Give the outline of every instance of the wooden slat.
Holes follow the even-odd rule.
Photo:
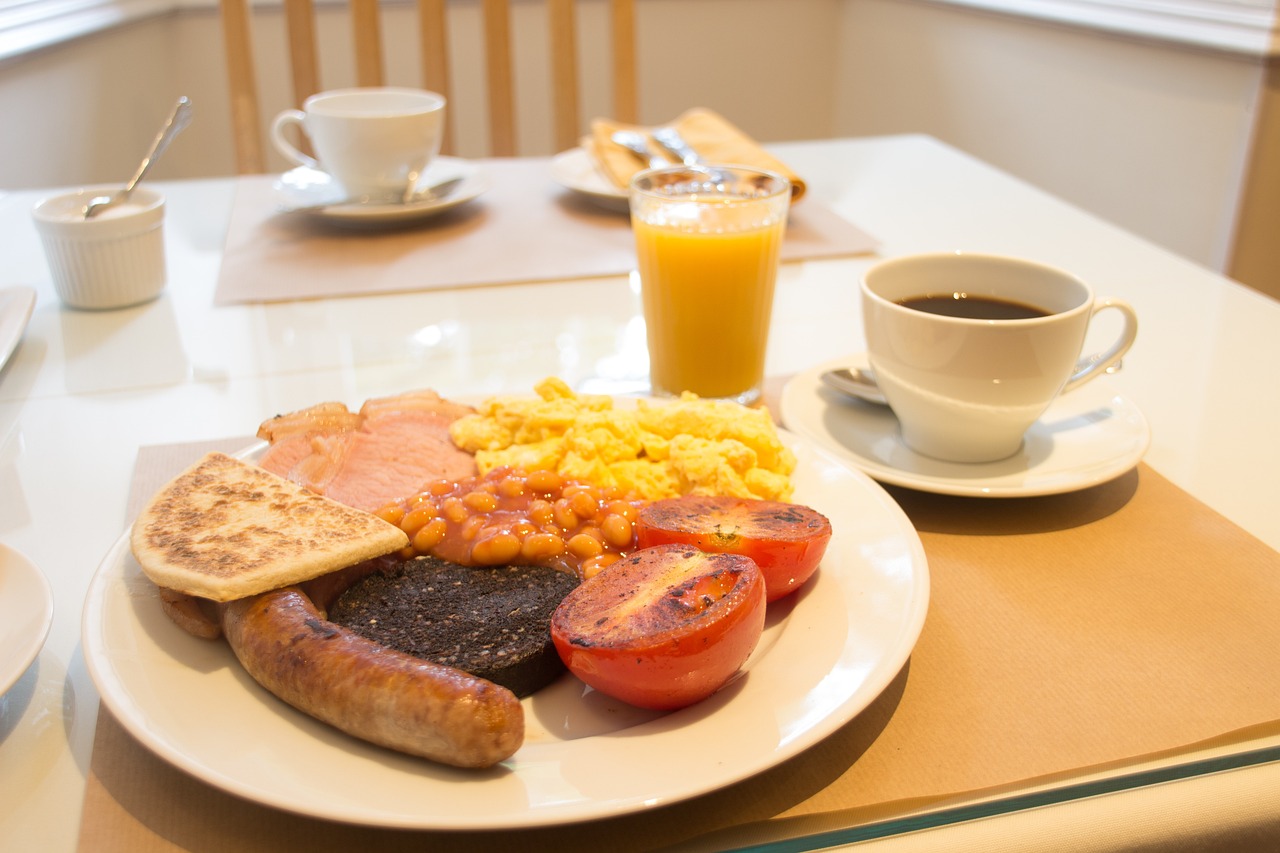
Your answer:
[[[306,99],[320,90],[317,55],[317,45],[314,23],[314,10],[312,0],[284,0],[285,16],[295,105],[300,108]]]
[[[557,150],[564,150],[577,145],[581,130],[579,102],[579,79],[577,55],[575,0],[548,0],[549,41],[552,75],[552,98],[554,122],[554,135]]]
[[[442,95],[451,103],[453,96],[450,81],[446,0],[418,0],[418,10],[423,86]],[[452,154],[454,145],[453,123],[450,119],[451,109],[447,109],[442,149],[443,154]]]
[[[358,86],[384,86],[383,52],[377,0],[351,0],[351,8],[356,68],[356,78]]]
[[[621,122],[638,123],[638,93],[635,18],[635,0],[611,0],[611,25],[613,64],[613,101],[614,117]]]
[[[265,172],[266,161],[250,38],[250,0],[220,0],[226,50],[237,173],[245,174]],[[517,149],[515,97],[511,32],[511,5],[509,0],[482,0],[483,30],[487,84],[490,156],[513,156]],[[547,0],[555,143],[559,150],[575,145],[583,127],[578,56],[577,12],[574,0]],[[610,0],[610,45],[613,55],[613,117],[625,122],[638,122],[635,0]],[[298,105],[321,88],[314,0],[284,0],[294,97]],[[448,39],[448,0],[418,0],[423,85],[453,100]],[[385,75],[378,0],[350,0],[356,64],[356,84],[362,86],[383,86]],[[448,121],[443,151],[451,153],[455,142],[454,122]]]
[[[265,172],[265,161],[249,29],[249,13],[247,0],[222,0],[220,4],[227,66],[235,161],[237,174],[256,174]]]
[[[489,105],[490,144],[492,156],[513,156],[515,151],[514,96],[510,41],[510,12],[508,0],[483,0],[485,55]]]

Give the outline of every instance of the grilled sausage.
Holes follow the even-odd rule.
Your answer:
[[[325,619],[309,595],[299,587],[291,586],[220,605],[221,628],[236,657],[255,680],[285,702],[347,733],[379,745],[454,766],[474,768],[489,767],[513,755],[524,740],[524,712],[513,692],[480,678],[383,647]]]

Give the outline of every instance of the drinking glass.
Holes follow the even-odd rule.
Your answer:
[[[791,196],[789,180],[773,173],[740,166],[676,166],[640,172],[631,181],[630,202],[647,333],[652,393],[669,397],[688,391],[705,398],[729,399],[749,405],[760,399],[778,262]]]

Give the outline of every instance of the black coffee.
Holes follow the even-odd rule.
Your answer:
[[[958,318],[988,320],[1015,320],[1049,316],[1051,312],[1029,305],[1012,301],[983,296],[958,293],[940,295],[928,295],[908,298],[897,302],[902,306],[928,313]]]

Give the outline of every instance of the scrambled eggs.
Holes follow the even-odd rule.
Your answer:
[[[576,394],[559,378],[548,378],[534,387],[539,397],[501,397],[488,399],[476,412],[452,423],[449,434],[457,446],[475,455],[480,474],[501,466],[521,467],[527,470],[556,470],[563,476],[604,486],[618,486],[648,501],[694,493],[787,501],[792,493],[791,475],[796,465],[794,454],[782,444],[767,410],[749,408],[730,402],[705,400],[688,393],[677,400],[656,404],[640,399],[635,410],[615,408],[609,396]]]

